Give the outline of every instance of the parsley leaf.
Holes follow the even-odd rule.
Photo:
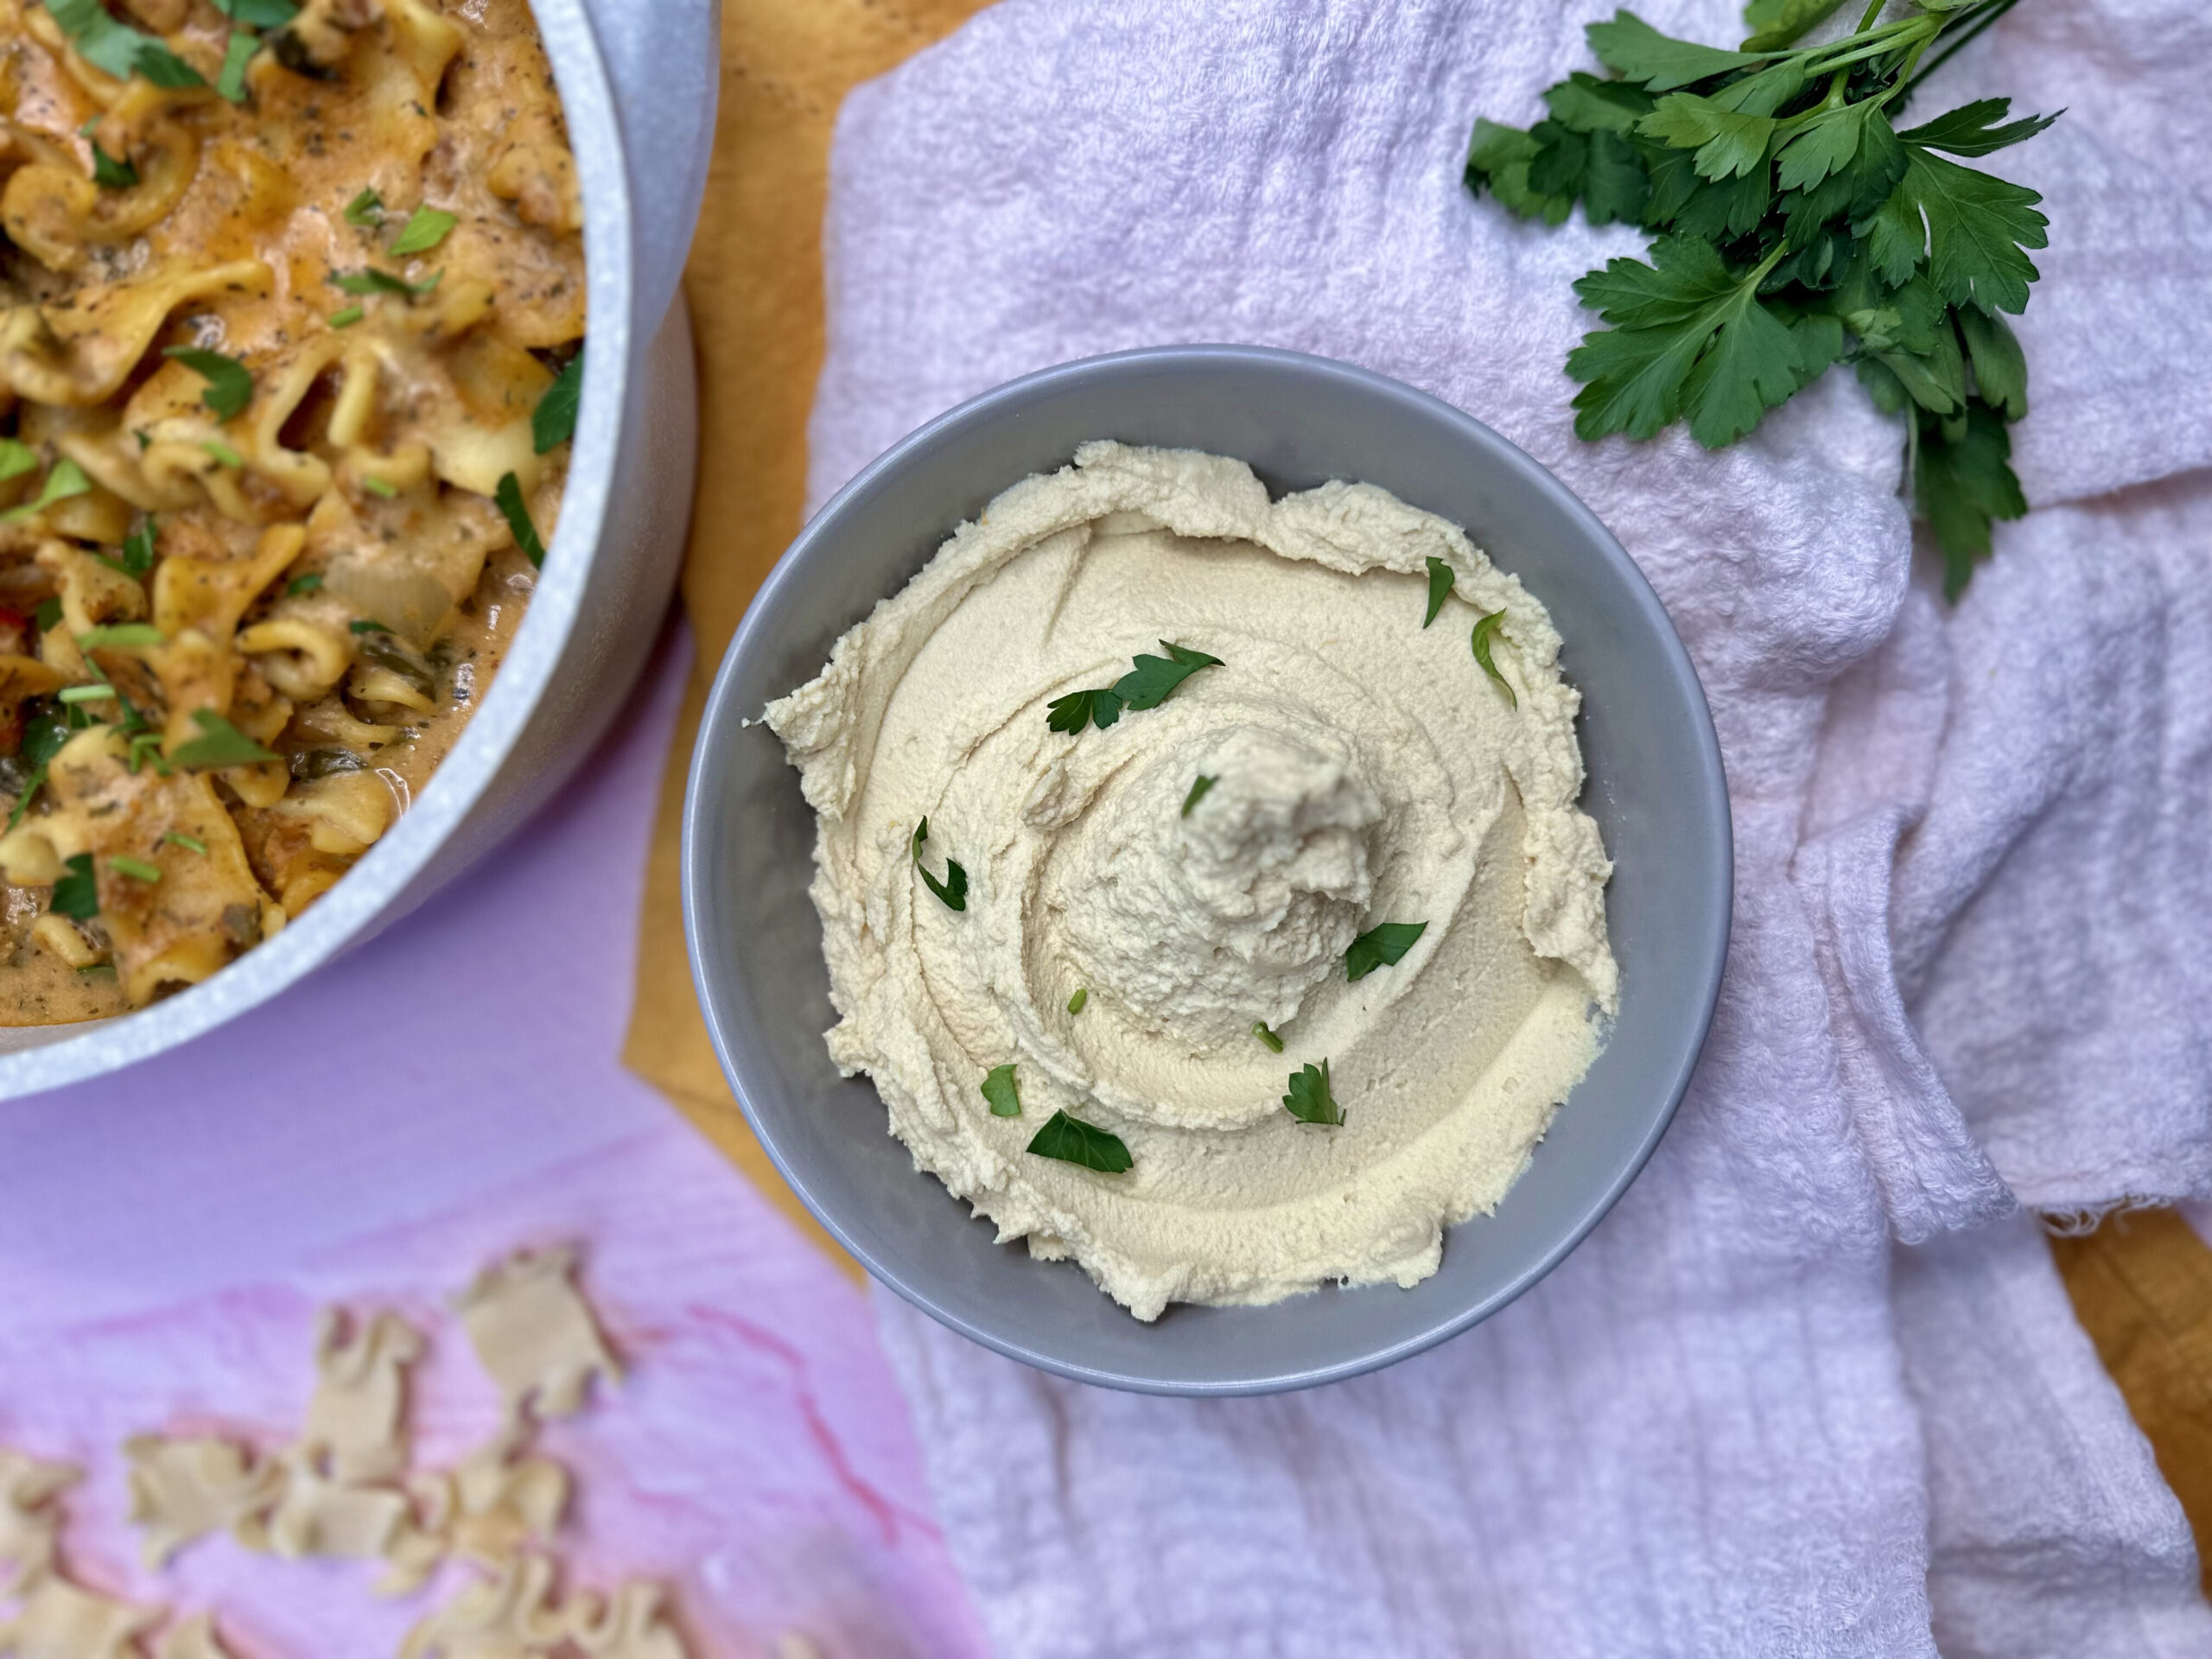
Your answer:
[[[1069,694],[1048,702],[1047,729],[1071,734],[1081,732],[1088,723],[1103,730],[1116,723],[1122,711],[1122,701],[1113,690],[1103,689],[1092,689]]]
[[[211,0],[216,10],[236,22],[253,29],[276,29],[286,27],[296,18],[299,9],[293,0]]]
[[[253,395],[255,382],[242,361],[214,351],[188,346],[165,347],[162,355],[177,361],[207,382],[202,395],[204,404],[222,422],[233,418],[247,406]]]
[[[156,37],[116,20],[99,0],[48,0],[47,10],[81,56],[106,74],[126,79],[136,74],[161,88],[181,89],[206,86],[200,74]]]
[[[76,461],[65,458],[57,461],[48,472],[35,498],[0,515],[0,523],[19,522],[35,515],[58,502],[89,493],[91,483]]]
[[[1708,243],[1688,238],[1664,238],[1653,245],[1653,265],[1620,257],[1574,284],[1579,295],[1616,327],[1587,336],[1567,359],[1569,375],[1587,383],[1575,398],[1577,435],[1589,440],[1619,431],[1641,439],[1687,415],[1693,435],[1707,448],[1722,448],[1754,427],[1765,409],[1782,403],[1808,378],[1811,365],[1798,337],[1756,295],[1780,250],[1747,274],[1731,273]]]
[[[0,481],[6,481],[36,470],[40,463],[39,451],[16,438],[0,438]]]
[[[1771,117],[1732,110],[1716,101],[1688,92],[1675,92],[1660,100],[1651,113],[1640,119],[1637,131],[1675,148],[1695,150],[1695,169],[1700,176],[1718,181],[1745,174],[1763,164],[1778,124]]]
[[[1531,167],[1543,146],[1533,134],[1479,118],[1476,123],[1463,176],[1469,190],[1478,192],[1486,185],[1503,204],[1522,216],[1539,217],[1554,226],[1564,221],[1571,212],[1574,201],[1572,194],[1541,191],[1531,182]]]
[[[1328,1059],[1325,1058],[1317,1065],[1309,1062],[1288,1078],[1288,1091],[1282,1098],[1282,1105],[1292,1116],[1301,1122],[1333,1127],[1344,1124],[1343,1112],[1332,1096]]]
[[[66,874],[54,883],[50,907],[51,911],[79,922],[91,920],[99,912],[98,889],[92,854],[81,852],[65,860]]]
[[[201,734],[179,746],[168,758],[177,765],[191,769],[217,768],[277,760],[280,757],[245,735],[226,719],[209,709],[196,709],[191,716]]]
[[[532,415],[534,451],[542,456],[573,437],[580,407],[584,367],[584,351],[581,347],[540,399]]]
[[[1456,582],[1456,574],[1446,562],[1431,555],[1426,561],[1427,574],[1427,601],[1426,616],[1422,626],[1425,629],[1435,620]]]
[[[1111,690],[1128,710],[1149,710],[1166,700],[1190,676],[1208,666],[1222,665],[1221,658],[1164,640],[1159,643],[1169,655],[1165,658],[1147,654],[1135,655],[1134,671],[1116,682]]]
[[[429,251],[441,244],[458,222],[457,214],[423,206],[416,210],[389,249],[394,257],[405,257]]]
[[[149,514],[128,533],[123,544],[122,564],[126,572],[141,577],[151,570],[155,558],[156,537],[154,518]]]
[[[1482,616],[1475,624],[1471,637],[1471,653],[1485,673],[1506,696],[1510,707],[1517,710],[1517,696],[1513,687],[1495,664],[1492,654],[1492,640],[1505,620],[1505,612],[1500,611]]]
[[[1021,1111],[1016,1079],[1016,1067],[1013,1063],[993,1067],[987,1074],[980,1089],[993,1116],[1005,1117],[1019,1116]]]
[[[293,578],[286,585],[286,594],[290,596],[300,596],[314,593],[322,588],[325,578],[321,572],[310,572]]]
[[[1923,257],[1938,291],[1954,305],[1978,304],[1984,311],[2023,311],[2028,308],[2028,285],[2038,274],[2024,250],[2047,245],[2050,221],[2034,209],[2043,197],[2026,187],[1942,159],[1915,145],[1906,145],[1904,177],[1869,226],[1867,244],[1884,277],[1902,283]]]
[[[232,104],[244,104],[246,95],[245,75],[248,66],[260,46],[257,37],[242,30],[232,30],[227,38],[224,61],[216,83],[218,95]]]
[[[531,517],[517,474],[510,471],[500,478],[495,490],[495,501],[505,517],[518,545],[535,567],[543,568],[545,550]]]
[[[1217,777],[1200,774],[1193,781],[1182,804],[1179,816],[1186,818],[1218,780]]]
[[[1898,136],[1906,142],[1963,156],[1977,157],[2026,140],[2050,127],[2063,111],[2048,116],[2034,116],[2001,125],[2012,105],[2009,98],[1980,99],[1961,106]]]
[[[373,188],[365,188],[350,201],[343,211],[344,222],[359,228],[372,229],[380,226],[385,218],[385,207],[379,194]]]
[[[91,144],[95,182],[102,188],[125,189],[136,187],[141,181],[135,166],[127,158],[120,160],[111,156],[95,142]]]
[[[1265,1022],[1255,1022],[1252,1027],[1252,1033],[1258,1040],[1273,1052],[1279,1054],[1284,1052],[1285,1045],[1282,1039],[1270,1029]]]
[[[922,862],[922,848],[928,839],[928,819],[924,816],[910,838],[910,857],[914,867],[929,889],[950,909],[958,912],[965,911],[968,878],[963,868],[955,861],[947,859],[947,877],[942,880],[933,875]]]
[[[1395,965],[1426,931],[1427,922],[1416,923],[1382,923],[1357,937],[1344,954],[1348,982],[1357,982],[1380,967]]]
[[[1125,1173],[1133,1166],[1133,1160],[1125,1143],[1109,1132],[1057,1110],[1027,1146],[1028,1153],[1111,1174]]]
[[[1643,83],[1657,93],[1764,61],[1757,53],[1726,50],[1671,39],[1623,8],[1610,21],[1586,25],[1586,34],[1594,55],[1628,81]]]
[[[1935,531],[1945,556],[1947,596],[1955,600],[1968,582],[1975,562],[1990,555],[1993,520],[2017,518],[2025,513],[2027,505],[2009,465],[2010,441],[2002,414],[1974,398],[1955,421],[1922,413],[1913,480],[1916,505]]]
[[[328,280],[343,292],[364,297],[381,293],[411,298],[428,294],[438,286],[444,273],[441,269],[420,283],[412,283],[398,275],[368,266],[357,272],[332,273]]]

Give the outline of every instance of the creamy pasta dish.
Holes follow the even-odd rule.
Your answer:
[[[312,906],[399,818],[460,734],[518,626],[556,518],[583,368],[585,284],[576,175],[550,67],[523,0],[3,0],[0,7],[0,1025],[41,1025],[122,1013],[208,976]]]

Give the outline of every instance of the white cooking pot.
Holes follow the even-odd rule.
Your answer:
[[[86,1024],[0,1031],[0,1099],[48,1089],[149,1058],[257,1005],[412,909],[540,806],[602,735],[642,667],[670,599],[687,529],[696,461],[696,392],[690,324],[678,289],[708,173],[720,68],[716,0],[532,0],[565,110],[584,200],[590,353],[559,525],[524,622],[493,683],[460,741],[409,811],[336,887],[282,933],[205,982],[125,1017]]]

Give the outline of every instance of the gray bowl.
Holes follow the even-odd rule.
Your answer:
[[[1526,454],[1466,415],[1408,386],[1338,362],[1257,347],[1202,346],[1129,352],[1051,369],[996,389],[931,423],[874,462],[809,524],[761,589],[721,665],[697,741],[685,814],[682,882],[691,959],[708,1024],[734,1091],[775,1165],[824,1227],[889,1287],[952,1328],[1012,1357],[1082,1382],[1166,1394],[1214,1395],[1278,1391],[1342,1379],[1415,1354],[1494,1313],[1556,1265],[1604,1215],[1649,1158],[1687,1086],[1716,1001],[1730,931],[1733,846],[1719,744],[1694,671],[1655,594],[1618,543],[1580,500]],[[1623,996],[1611,1040],[1497,1211],[1450,1230],[1440,1272],[1414,1288],[1328,1289],[1265,1307],[1173,1306],[1151,1325],[1128,1316],[1072,1264],[1034,1262],[1023,1244],[1003,1245],[887,1133],[885,1109],[868,1080],[840,1078],[821,1039],[833,1019],[818,920],[808,898],[815,823],[776,738],[747,718],[819,671],[836,638],[914,575],[956,525],[1021,477],[1060,467],[1083,441],[1103,436],[1242,458],[1279,494],[1341,478],[1373,483],[1458,524],[1547,605],[1566,642],[1562,667],[1584,694],[1585,799],[1617,864],[1607,906]]]

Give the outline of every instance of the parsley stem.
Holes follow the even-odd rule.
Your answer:
[[[1903,81],[1897,90],[1900,110],[1917,86],[1953,56],[1996,22],[2017,3],[2017,0],[1993,0],[1993,3],[1962,28],[1960,35],[1931,60]]]

